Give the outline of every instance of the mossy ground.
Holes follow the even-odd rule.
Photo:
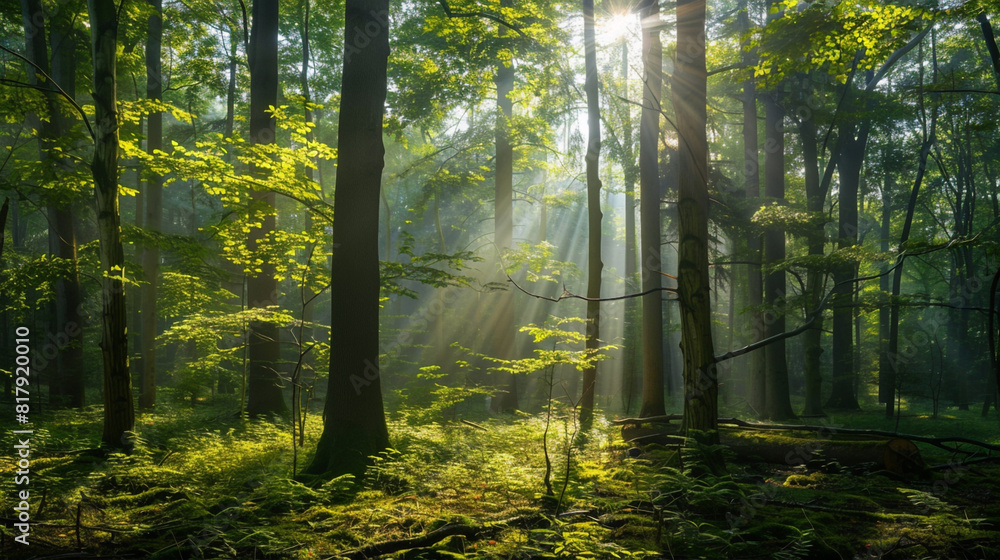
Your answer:
[[[453,537],[428,548],[396,553],[397,558],[790,558],[983,559],[1000,557],[1000,465],[986,464],[903,479],[884,472],[845,469],[831,464],[797,468],[727,460],[728,474],[708,475],[704,458],[720,450],[648,448],[634,459],[614,428],[599,422],[588,438],[575,437],[571,415],[552,423],[549,440],[555,498],[544,498],[543,418],[527,416],[480,420],[481,429],[460,423],[390,424],[394,450],[379,456],[364,482],[344,478],[328,481],[305,480],[292,474],[291,429],[283,422],[245,422],[231,416],[231,406],[161,407],[157,413],[140,416],[136,449],[132,454],[105,454],[88,448],[100,438],[100,411],[51,413],[35,419],[30,485],[33,528],[30,547],[13,543],[10,522],[6,524],[0,558],[26,558],[79,550],[85,557],[162,558],[324,558],[371,543],[421,535],[449,523],[481,524],[516,518],[479,539]],[[907,429],[965,434],[997,443],[996,422],[963,417],[914,424]],[[13,459],[6,453],[0,464],[0,507],[8,519],[14,506]],[[928,465],[946,463],[951,457],[922,445]],[[312,421],[304,449],[312,450],[319,435],[319,421]],[[830,418],[842,425],[862,423],[866,414]],[[300,452],[297,463],[300,471],[309,459]]]

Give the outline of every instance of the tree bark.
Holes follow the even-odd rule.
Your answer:
[[[51,200],[47,209],[49,228],[48,236],[51,254],[69,263],[69,272],[55,281],[56,298],[53,306],[52,333],[58,345],[54,371],[49,383],[51,403],[55,406],[81,408],[85,406],[84,373],[82,365],[82,320],[79,314],[82,298],[78,270],[77,247],[72,206],[68,201]],[[50,69],[46,36],[45,18],[41,2],[37,0],[22,0],[21,4],[26,36],[26,53],[28,58],[60,84],[68,95],[75,95],[76,45],[66,32],[64,18],[49,22],[53,64]],[[33,124],[39,130],[40,147],[40,160],[44,173],[51,178],[53,173],[68,172],[66,161],[53,151],[53,144],[69,133],[70,122],[60,112],[60,98],[51,85],[46,85],[34,68],[28,68],[28,80],[32,85],[50,88],[46,95],[47,118]]]
[[[156,400],[156,362],[157,308],[157,290],[159,271],[159,248],[154,245],[144,247],[142,259],[143,272],[145,284],[142,288],[140,316],[142,324],[141,331],[143,355],[142,384],[139,397],[139,408],[147,410],[154,408]],[[148,21],[148,36],[146,48],[147,100],[162,101],[161,45],[162,41],[162,0],[148,0],[153,12]],[[151,232],[159,233],[162,221],[162,177],[155,175],[146,180],[144,227]],[[147,118],[147,153],[151,154],[162,149],[163,133],[163,119],[161,111],[153,111]]]
[[[651,416],[665,413],[663,371],[663,330],[661,282],[661,245],[660,192],[658,162],[659,123],[662,80],[662,45],[660,39],[659,0],[652,0],[641,14],[643,31],[642,40],[644,75],[643,99],[640,126],[640,221],[642,290],[647,293],[642,298],[642,368],[643,374],[641,416]]]
[[[513,151],[509,137],[510,119],[512,115],[512,100],[510,96],[514,85],[514,60],[498,62],[495,77],[498,109],[495,132],[496,165],[495,178],[495,216],[494,233],[496,249],[501,255],[512,247],[513,181]],[[515,304],[513,289],[504,289],[497,294],[497,306],[494,312],[495,321],[491,333],[494,358],[513,359],[515,332],[514,308]],[[507,389],[493,398],[490,408],[495,412],[518,410],[517,378],[512,374],[503,373],[497,376],[501,384]],[[513,7],[513,0],[501,0],[501,7]],[[500,25],[500,37],[507,37],[508,33],[506,27]],[[506,275],[500,269],[498,279],[506,285]],[[498,266],[503,267],[502,262],[498,258]]]
[[[742,107],[743,111],[743,136],[745,197],[752,202],[760,196],[758,130],[755,81],[751,73],[743,83]],[[760,311],[763,301],[763,280],[760,263],[761,257],[761,238],[752,236],[747,239],[748,263],[746,270],[748,293],[748,304],[752,310],[748,314],[749,322],[750,344],[764,339],[764,320]],[[760,416],[764,413],[765,399],[765,352],[750,352],[746,361],[746,393],[748,402],[755,415]],[[743,0],[737,18],[738,28],[741,34],[747,34],[750,30],[747,2]],[[742,61],[745,66],[752,67],[756,58],[752,52],[745,50],[742,54]],[[752,203],[749,207],[751,218],[753,210]]]
[[[821,395],[822,390],[821,357],[823,350],[821,343],[822,333],[822,317],[819,317],[809,330],[803,333],[805,400],[803,416],[824,416]],[[811,116],[801,122],[799,127],[803,154],[807,209],[819,219],[825,205],[826,191],[821,185],[819,175],[818,153],[816,139],[816,124]],[[817,308],[822,295],[825,273],[819,270],[809,270],[807,282],[807,312]],[[808,251],[810,255],[822,256],[824,252],[825,240],[821,227],[816,233],[808,237]]]
[[[267,111],[272,106],[277,106],[278,78],[278,0],[255,0],[253,4],[252,28],[250,40],[250,141],[255,144],[270,144],[275,142],[275,120]],[[249,325],[247,387],[248,391],[247,412],[252,417],[288,413],[281,388],[279,330],[274,323],[263,321],[251,321]],[[278,304],[278,287],[275,277],[275,264],[264,259],[256,273],[252,272],[247,281],[247,294],[250,309],[262,309]],[[256,254],[274,232],[276,224],[275,193],[268,190],[252,192],[253,203],[262,223],[260,228],[251,228],[246,249],[252,255]],[[250,172],[263,181],[267,181],[267,172],[252,165]]]
[[[783,205],[785,196],[784,177],[784,111],[776,97],[778,93],[772,93],[765,96],[766,141],[765,146],[765,195],[771,200]],[[774,419],[787,419],[795,416],[790,403],[787,362],[785,352],[785,340],[781,339],[765,348],[765,397],[764,416]],[[769,305],[772,318],[765,322],[763,335],[767,338],[784,332],[786,327],[785,314],[786,275],[782,270],[769,273],[765,279],[765,299]],[[770,268],[785,259],[785,234],[783,229],[773,226],[765,232],[765,264]]]
[[[638,173],[633,145],[633,129],[631,119],[631,103],[623,103],[624,113],[622,128],[623,159],[622,163],[625,194],[624,210],[625,216],[625,293],[634,293],[640,288],[641,282],[637,277],[635,185]],[[641,351],[640,338],[640,302],[635,298],[629,298],[625,303],[624,336],[624,363],[623,390],[625,410],[631,411],[637,395],[641,393],[641,381],[639,355]],[[622,97],[628,99],[628,41],[623,39],[621,65]]]
[[[104,397],[104,423],[102,442],[109,447],[131,447],[128,435],[134,428],[134,407],[129,366],[124,278],[125,262],[120,233],[120,216],[118,200],[118,177],[119,125],[117,119],[116,72],[118,20],[116,4],[111,0],[88,0],[92,48],[95,116],[95,145],[91,168],[95,183],[95,197],[99,235],[99,251],[102,273],[102,336],[100,345],[103,357]]]
[[[346,6],[344,67],[338,138],[339,163],[334,201],[335,220],[333,227],[334,246],[331,289],[332,311],[330,372],[325,406],[324,427],[313,462],[306,471],[315,474],[362,474],[369,458],[387,448],[389,443],[381,393],[379,363],[379,284],[378,223],[381,176],[384,165],[382,130],[387,83],[387,60],[389,52],[389,0],[348,0]],[[370,39],[363,49],[357,46]]]
[[[853,286],[848,282],[857,275],[857,263],[845,262],[834,267],[834,280],[837,285],[833,302],[833,368],[831,396],[826,404],[827,408],[855,410],[860,408],[855,390],[857,374],[854,370],[853,317]],[[856,130],[855,124],[841,125],[842,148],[838,165],[840,180],[838,235],[838,247],[843,250],[857,245],[858,233],[858,190],[870,123],[870,119],[866,117]]]
[[[586,154],[586,168],[588,203],[588,284],[587,297],[592,299],[587,302],[587,333],[585,347],[588,352],[596,353],[599,347],[600,327],[600,307],[601,277],[603,266],[601,251],[602,236],[601,231],[602,214],[601,207],[601,180],[599,176],[599,160],[601,145],[601,131],[599,85],[596,57],[596,45],[594,25],[594,0],[583,0],[585,59],[586,72],[585,85],[588,113],[588,146]],[[581,422],[584,429],[589,429],[592,423],[597,373],[597,363],[593,362],[583,370],[583,384],[581,400]]]
[[[678,287],[681,316],[681,344],[684,366],[684,426],[688,434],[712,443],[717,442],[718,385],[712,338],[708,259],[708,148],[706,132],[707,117],[705,43],[705,0],[680,0],[677,5],[677,56],[672,87],[678,134],[678,188],[679,242]]]

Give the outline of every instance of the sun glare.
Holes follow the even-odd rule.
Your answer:
[[[630,33],[630,28],[637,24],[634,16],[627,13],[621,14],[612,14],[602,19],[599,24],[600,25],[598,42],[605,44],[611,44],[619,41],[626,37]]]

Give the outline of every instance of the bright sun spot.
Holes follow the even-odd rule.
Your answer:
[[[598,24],[600,25],[598,42],[605,44],[611,44],[619,41],[628,35],[630,28],[637,24],[635,16],[627,14],[615,14],[605,18]]]

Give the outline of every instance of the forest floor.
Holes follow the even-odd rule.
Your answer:
[[[134,453],[106,455],[92,448],[100,434],[100,410],[50,413],[35,419],[30,465],[31,545],[14,543],[15,476],[16,464],[8,451],[0,462],[0,515],[4,520],[1,558],[361,558],[372,553],[372,543],[396,543],[399,558],[621,558],[1000,559],[1000,465],[985,463],[905,478],[863,465],[846,469],[834,463],[813,464],[812,468],[769,465],[729,456],[723,471],[711,472],[720,448],[671,449],[652,445],[640,451],[622,442],[618,429],[600,421],[585,438],[578,433],[572,411],[560,410],[546,426],[545,416],[518,415],[499,419],[410,425],[401,420],[390,422],[393,450],[382,454],[361,484],[346,477],[308,486],[292,473],[301,470],[320,433],[318,417],[312,417],[303,448],[293,455],[288,423],[243,422],[233,416],[232,403],[212,406],[166,406],[140,417]],[[939,419],[903,417],[899,431],[932,435],[961,435],[1000,444],[997,421],[950,409]],[[877,413],[854,413],[826,418],[828,425],[893,429]],[[953,458],[933,447],[920,445],[927,465],[947,463]],[[550,455],[552,496],[545,495],[546,446]]]

